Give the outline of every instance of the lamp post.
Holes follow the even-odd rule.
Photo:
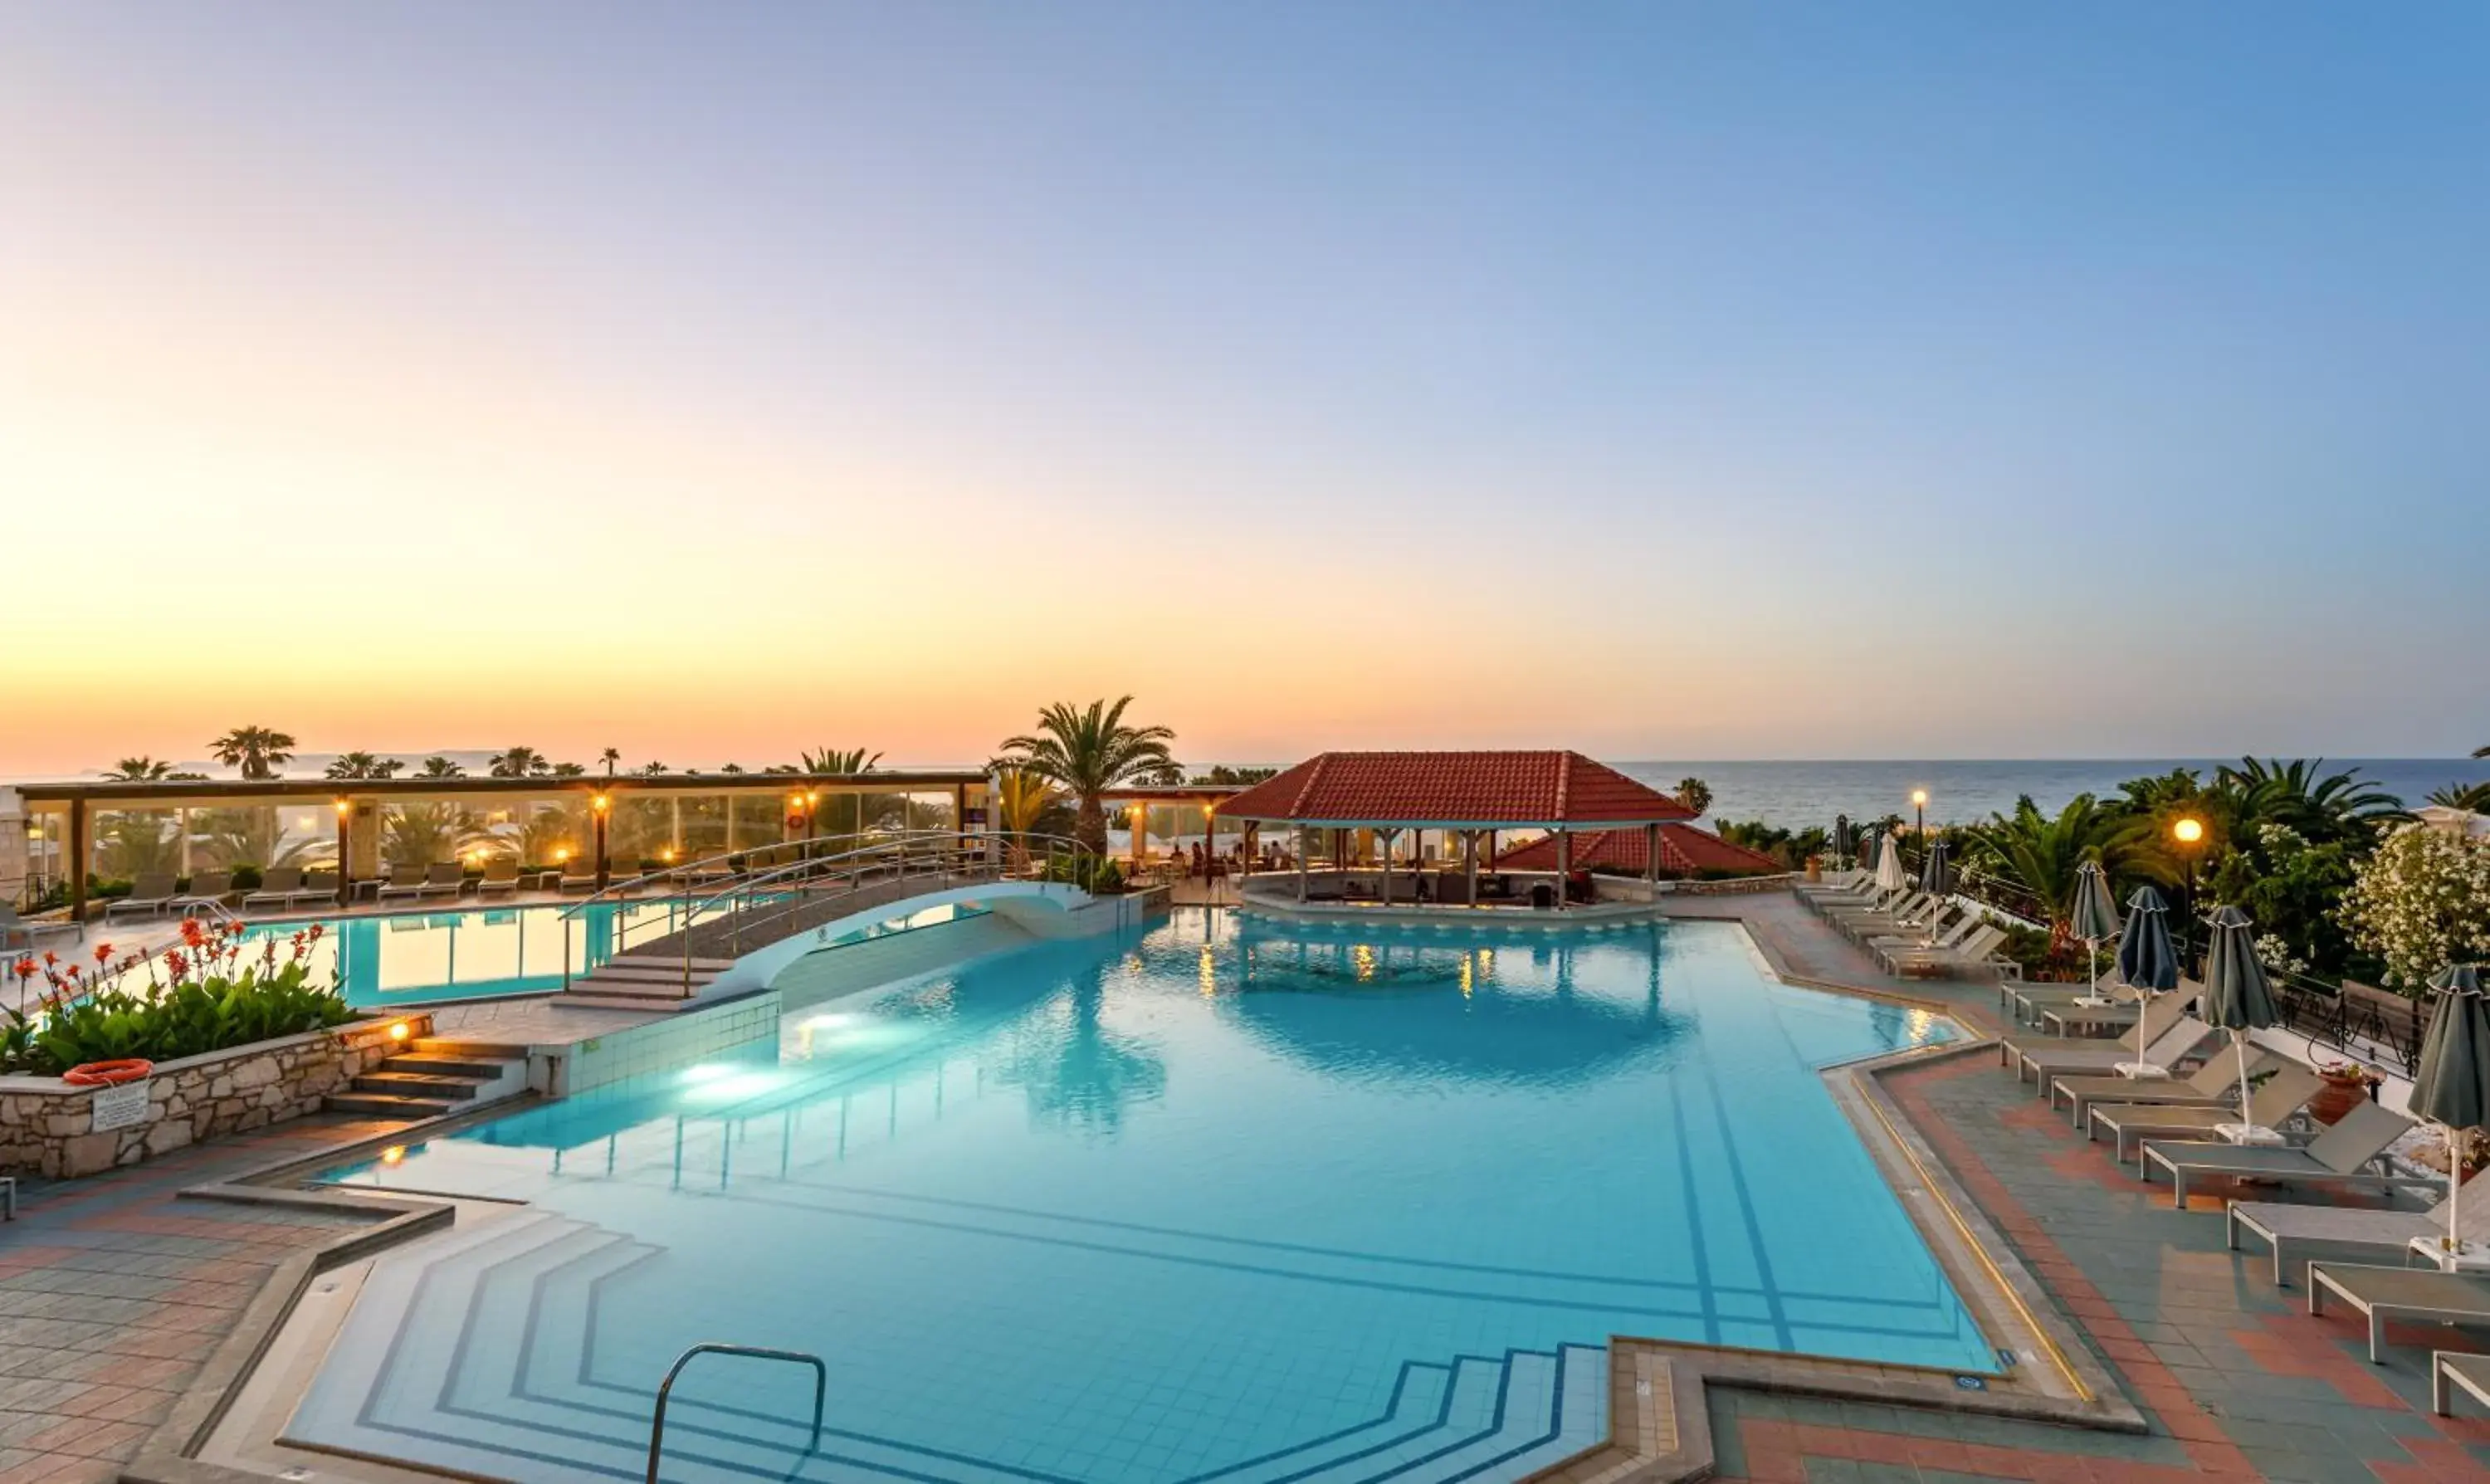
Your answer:
[[[600,791],[592,796],[592,811],[596,887],[600,891],[610,885],[611,873],[608,852],[608,821],[611,801],[608,794]]]
[[[353,807],[352,800],[340,797],[334,800],[338,867],[337,902],[340,908],[350,907],[352,902],[353,879],[350,853],[350,823]]]
[[[2193,901],[2196,885],[2197,857],[2205,832],[2204,822],[2192,816],[2183,816],[2172,824],[2172,835],[2179,846],[2186,867],[2184,906],[2186,956],[2190,973],[2197,972],[2195,919]]]
[[[1925,861],[1927,848],[1925,826],[1925,810],[1929,797],[1925,788],[1913,790],[1911,800],[1915,812],[1915,833],[1922,860]]]

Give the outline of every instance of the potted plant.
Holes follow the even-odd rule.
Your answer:
[[[2318,1121],[2331,1126],[2369,1097],[2372,1074],[2366,1066],[2357,1062],[2346,1061],[2322,1064],[2316,1068],[2325,1085],[2307,1106],[2307,1112]]]

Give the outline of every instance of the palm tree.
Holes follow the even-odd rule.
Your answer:
[[[1674,791],[1676,798],[1698,817],[1707,813],[1714,797],[1708,785],[1701,778],[1690,776],[1679,781]]]
[[[466,776],[464,768],[448,757],[439,755],[427,756],[422,762],[418,776],[428,778],[458,778]]]
[[[551,767],[542,753],[533,747],[513,746],[493,758],[488,765],[488,775],[497,778],[518,778],[545,774]]]
[[[605,768],[606,775],[609,779],[613,778],[622,755],[617,747],[609,746],[602,750],[600,760]]]
[[[392,758],[382,758],[368,751],[355,750],[339,754],[327,768],[326,776],[333,779],[348,780],[384,779],[392,777],[404,768],[403,760]]]
[[[865,773],[873,771],[883,756],[882,751],[859,748],[850,749],[824,748],[819,750],[807,750],[801,753],[797,770],[804,773],[842,776]]]
[[[547,773],[550,777],[566,778],[584,776],[587,771],[586,766],[573,762],[553,763]]]
[[[2433,791],[2426,800],[2430,804],[2476,813],[2490,813],[2490,781],[2472,784],[2449,784]]]
[[[2316,843],[2372,840],[2381,825],[2407,818],[2401,800],[2370,786],[2355,770],[2320,776],[2324,759],[2283,762],[2244,757],[2239,768],[2224,766],[2217,774],[2216,787],[2238,798],[2237,826],[2242,831],[2263,825],[2282,825]]]
[[[2049,917],[2052,955],[2067,948],[2079,868],[2086,859],[2099,860],[2115,875],[2113,858],[2119,850],[2119,817],[2087,794],[2078,795],[2054,819],[2041,812],[2028,795],[2019,799],[2013,816],[1998,814],[1974,836],[1979,857],[2032,895]]]
[[[652,777],[663,775],[670,771],[661,761],[652,760],[634,771],[638,775]]]
[[[2476,759],[2490,758],[2490,744],[2476,748],[2472,755]]]
[[[271,807],[241,807],[201,810],[192,815],[194,853],[202,854],[212,866],[226,869],[246,865],[264,869],[303,864],[325,843],[315,835],[293,835],[284,829],[277,809]]]
[[[238,768],[245,780],[266,780],[277,776],[276,768],[292,760],[296,739],[290,734],[260,726],[245,726],[232,729],[209,743],[213,755],[223,765]]]
[[[382,858],[393,864],[425,865],[451,860],[470,848],[497,842],[481,815],[452,802],[408,802],[389,808],[383,816]]]
[[[123,758],[111,769],[105,771],[103,777],[115,781],[150,781],[165,779],[173,774],[173,764],[143,755]]]
[[[1180,783],[1184,773],[1168,749],[1175,735],[1165,726],[1129,727],[1120,719],[1133,698],[1128,695],[1112,704],[1096,700],[1085,711],[1060,702],[1041,711],[1036,732],[1005,739],[1000,766],[1023,770],[1070,793],[1077,802],[1076,835],[1085,846],[1103,857],[1107,849],[1107,828],[1103,795],[1112,789],[1138,784]]]

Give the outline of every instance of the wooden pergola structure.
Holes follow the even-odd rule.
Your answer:
[[[572,798],[585,804],[592,825],[599,887],[609,879],[606,823],[618,800],[634,797],[701,795],[734,799],[783,796],[783,839],[809,838],[819,821],[821,801],[835,795],[952,794],[954,828],[970,833],[973,805],[983,805],[990,779],[985,772],[960,770],[909,770],[849,774],[768,772],[499,777],[479,776],[339,779],[307,776],[254,780],[226,779],[31,782],[12,785],[30,814],[63,815],[63,860],[71,920],[84,920],[88,900],[87,881],[93,816],[100,811],[280,807],[328,802],[335,815],[340,906],[349,905],[354,883],[350,863],[358,820],[372,821],[379,806],[391,803],[494,797]]]
[[[1249,859],[1259,829],[1275,825],[1297,830],[1297,897],[1306,900],[1309,854],[1302,835],[1308,830],[1373,830],[1383,844],[1383,898],[1391,900],[1390,845],[1404,831],[1413,832],[1422,857],[1425,831],[1440,830],[1461,842],[1469,902],[1475,903],[1482,840],[1491,860],[1495,833],[1510,830],[1545,830],[1555,842],[1555,867],[1560,883],[1572,872],[1571,845],[1576,833],[1646,831],[1654,878],[1664,853],[1656,837],[1663,827],[1697,818],[1683,802],[1575,751],[1330,752],[1319,755],[1228,799],[1220,813],[1247,828]]]

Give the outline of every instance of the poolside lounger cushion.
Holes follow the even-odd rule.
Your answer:
[[[2361,1103],[2308,1146],[2302,1148],[2148,1142],[2143,1146],[2140,1173],[2149,1180],[2151,1167],[2157,1163],[2172,1173],[2178,1208],[2186,1209],[2186,1183],[2190,1175],[2279,1180],[2288,1183],[2357,1183],[2423,1188],[2443,1182],[2444,1177],[2403,1177],[2369,1171],[2365,1168],[2413,1126],[2409,1120],[2375,1103]]]
[[[2097,1136],[2093,1131],[2105,1128],[2114,1139],[2116,1158],[2123,1163],[2131,1149],[2150,1139],[2176,1141],[2218,1138],[2220,1125],[2243,1121],[2231,1102],[2186,1105],[2092,1103],[2087,1123],[2088,1137]],[[2251,1092],[2247,1121],[2259,1127],[2276,1128],[2322,1089],[2322,1079],[2296,1062],[2273,1075]],[[2236,1068],[2217,1056],[2206,1064],[2216,1069]]]

